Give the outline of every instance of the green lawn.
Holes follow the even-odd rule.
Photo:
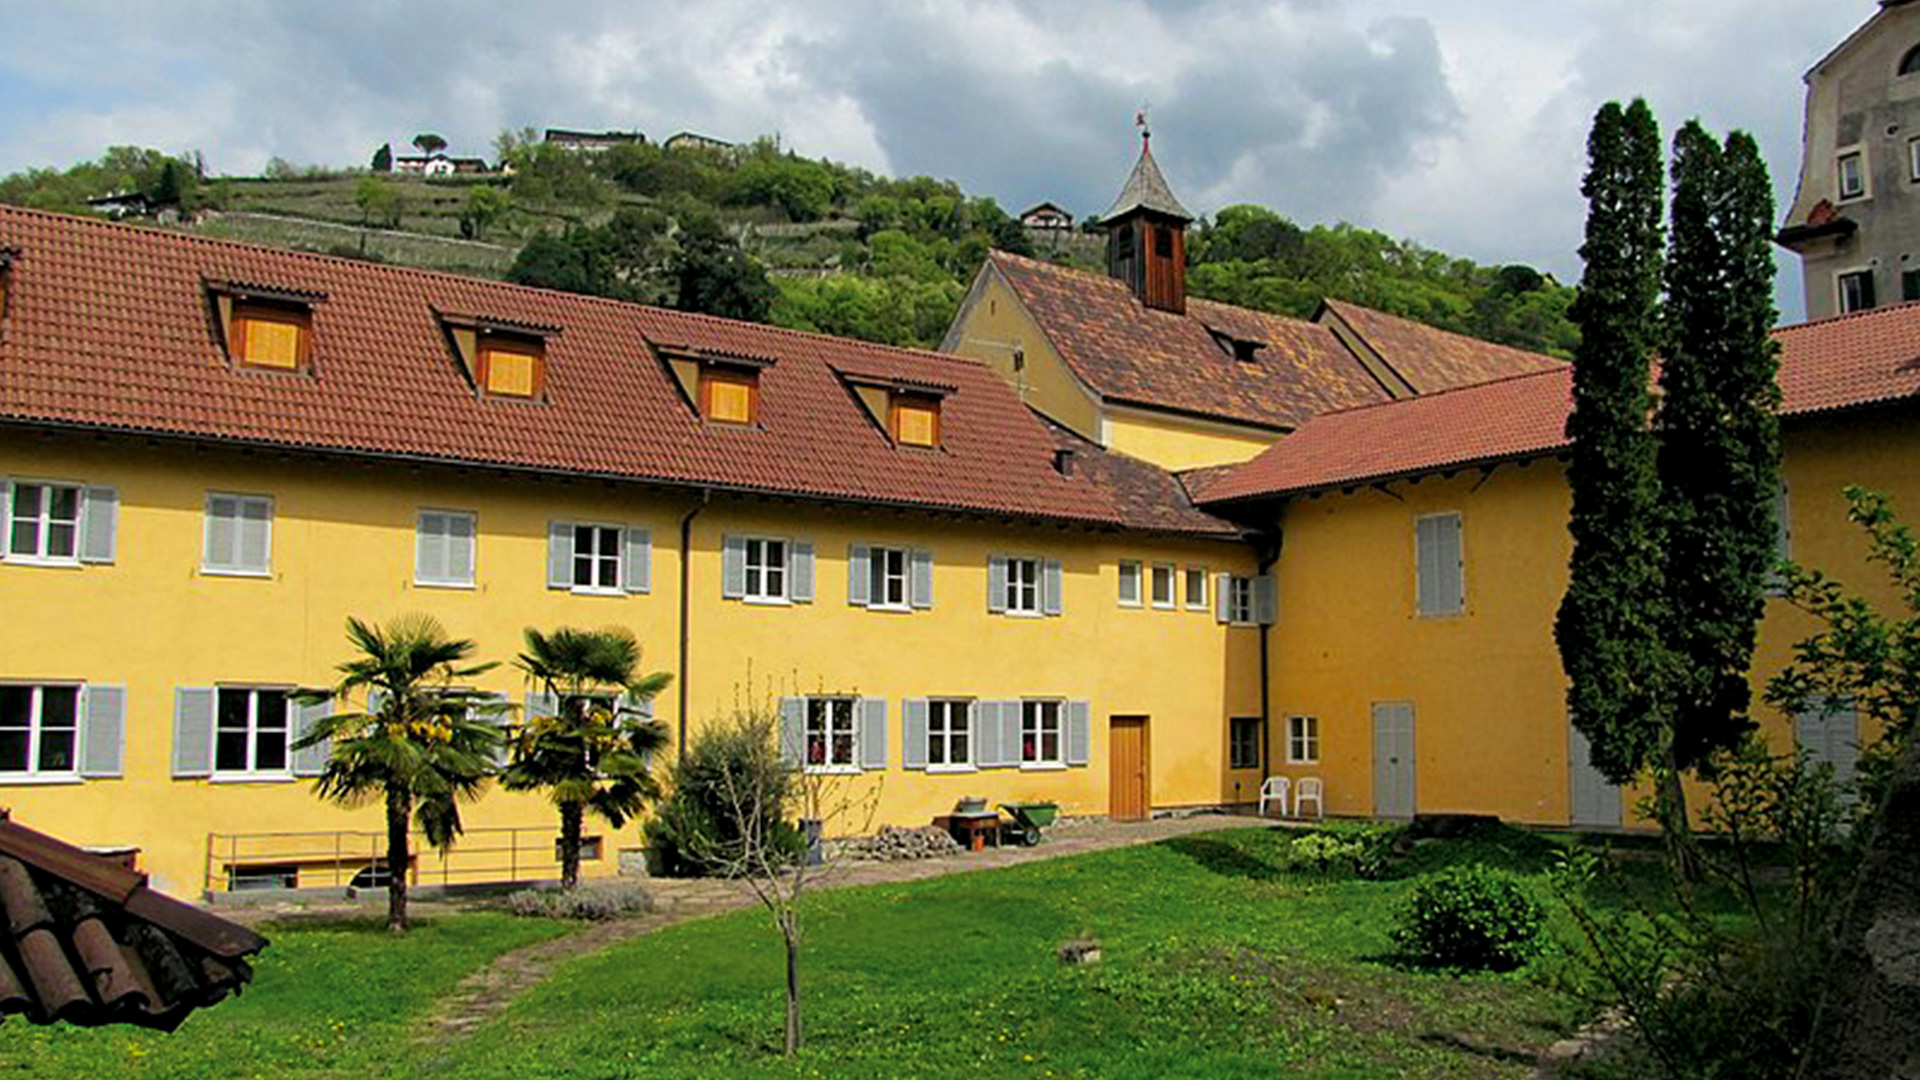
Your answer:
[[[808,909],[804,969],[808,1047],[796,1063],[780,1058],[782,954],[777,936],[759,910],[680,926],[572,962],[497,1020],[449,1046],[416,1041],[435,998],[498,952],[560,931],[554,924],[479,914],[442,919],[396,945],[371,926],[276,930],[249,993],[197,1016],[175,1036],[0,1026],[0,1068],[37,1076],[222,1077],[268,1076],[521,1078],[710,1077],[1213,1077],[1281,1074],[1306,1078],[1527,1076],[1538,1050],[1573,1029],[1580,1012],[1546,977],[1558,959],[1509,975],[1460,977],[1405,968],[1390,959],[1390,911],[1418,874],[1455,860],[1486,860],[1537,874],[1553,852],[1550,840],[1505,829],[1489,840],[1423,843],[1392,881],[1326,879],[1282,869],[1289,832],[1242,829],[984,873],[816,895]],[[1096,966],[1064,967],[1054,955],[1063,940],[1096,937],[1106,954]]]

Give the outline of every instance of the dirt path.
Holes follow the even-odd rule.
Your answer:
[[[505,953],[461,982],[424,1035],[429,1043],[444,1043],[459,1039],[505,1010],[514,1000],[548,978],[560,964],[672,925],[752,906],[758,903],[744,885],[732,881],[653,879],[648,882],[658,909],[644,916],[599,923],[567,935]],[[1107,849],[1143,844],[1197,832],[1276,824],[1253,817],[1204,815],[1136,823],[1092,822],[1064,827],[1050,833],[1046,842],[1035,848],[1008,847],[947,858],[903,862],[846,864],[808,886],[823,890],[919,880],[1017,865]]]

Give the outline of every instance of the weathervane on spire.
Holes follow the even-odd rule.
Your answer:
[[[1144,103],[1136,113],[1135,124],[1141,134],[1143,146],[1150,141],[1151,135],[1149,119],[1150,103]]]

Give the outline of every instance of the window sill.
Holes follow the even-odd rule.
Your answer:
[[[807,766],[803,771],[809,775],[858,775],[864,771],[861,767],[854,765],[836,765],[832,766]]]
[[[1139,610],[1144,606],[1140,601],[1136,600],[1131,601],[1123,599],[1117,602],[1118,606],[1122,608]]]
[[[1045,772],[1066,771],[1069,767],[1065,762],[1022,762],[1019,767],[1022,772]]]
[[[244,578],[262,580],[272,579],[273,575],[270,569],[261,570],[233,569],[210,567],[203,565],[200,569],[201,576],[215,577]]]
[[[1169,602],[1154,602],[1151,607],[1155,610],[1171,611],[1178,609],[1176,604]]]
[[[476,582],[436,581],[416,579],[413,584],[417,588],[449,589],[467,591],[477,591]]]
[[[212,783],[223,784],[290,783],[297,779],[289,772],[281,773],[237,773],[215,774],[207,778]]]
[[[752,605],[774,607],[793,607],[794,601],[784,597],[770,597],[742,596],[740,602]]]
[[[2,561],[8,565],[28,566],[33,567],[79,569],[84,564],[77,558],[58,558],[12,555],[8,555]]]
[[[0,774],[0,787],[27,786],[73,786],[86,782],[84,778],[75,773],[67,774]]]
[[[1211,610],[1210,606],[1205,601],[1195,604],[1192,603],[1185,605],[1184,610],[1191,612],[1199,612],[1203,613]]]
[[[890,614],[911,614],[915,609],[908,605],[886,604],[868,604],[865,609],[872,612]]]
[[[1040,611],[1016,610],[1007,609],[1000,613],[1009,618],[1026,619],[1041,619],[1046,617],[1044,613]]]
[[[930,774],[970,774],[979,772],[978,767],[970,764],[958,765],[950,764],[946,765],[932,765],[926,766],[925,771]]]
[[[569,589],[570,594],[582,596],[617,597],[626,595],[623,589],[575,586]]]

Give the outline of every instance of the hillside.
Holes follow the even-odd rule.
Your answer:
[[[135,219],[213,236],[693,308],[892,344],[930,346],[939,340],[990,246],[1098,271],[1105,251],[1101,233],[1024,230],[990,197],[969,196],[950,180],[881,178],[861,169],[781,152],[769,139],[729,150],[663,148],[641,142],[587,155],[541,143],[530,129],[502,134],[496,149],[504,171],[435,178],[271,163],[266,176],[205,178],[199,164],[128,146],[64,170],[37,169],[0,179],[0,202],[82,213],[101,211],[87,200],[131,191],[148,197]],[[1196,224],[1189,247],[1189,288],[1196,295],[1305,318],[1326,298],[1345,299],[1477,337],[1566,357],[1577,337],[1565,313],[1573,291],[1525,267],[1485,267],[1352,225],[1301,227],[1264,207],[1234,206]]]

